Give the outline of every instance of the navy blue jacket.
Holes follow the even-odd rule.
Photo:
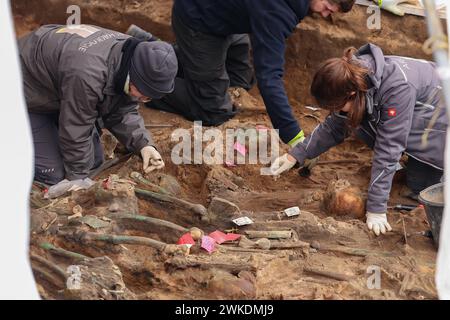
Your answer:
[[[192,29],[200,32],[222,36],[248,33],[251,37],[255,70],[259,88],[265,103],[274,128],[280,130],[280,137],[286,143],[292,140],[301,130],[297,121],[294,117],[287,96],[283,81],[285,57],[286,38],[290,36],[300,21],[308,14],[310,0],[175,0],[174,11],[177,16]]]

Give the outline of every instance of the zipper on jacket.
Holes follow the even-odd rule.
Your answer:
[[[374,134],[375,134],[376,136],[377,132],[374,128],[372,123],[369,121],[369,125],[371,129],[372,129]]]
[[[381,119],[380,113],[377,107],[378,107],[378,105],[374,105],[374,111],[378,112],[377,113],[376,124],[375,124],[377,127]],[[373,126],[372,121],[369,120],[368,122],[369,126],[372,130],[375,137],[372,137],[374,140],[377,135],[377,130],[375,130],[374,125]]]
[[[374,140],[376,139],[371,135],[373,134],[371,134],[366,130],[365,130],[363,126],[359,127],[361,128],[361,130],[365,132],[368,136]]]

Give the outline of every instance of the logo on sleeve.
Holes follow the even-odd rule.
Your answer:
[[[391,117],[396,117],[397,115],[397,110],[394,108],[389,108],[388,111],[388,116]]]

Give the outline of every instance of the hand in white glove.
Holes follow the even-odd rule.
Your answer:
[[[96,184],[89,178],[85,178],[87,179],[82,179],[70,181],[66,179],[62,181],[55,185],[51,186],[48,190],[48,191],[44,197],[47,198],[52,199],[57,198],[67,193],[67,192],[83,190],[88,189],[93,185]]]
[[[275,160],[270,169],[271,172],[273,176],[278,176],[287,171],[291,169],[295,166],[297,162],[295,158],[288,154],[285,154]]]
[[[373,213],[367,212],[366,216],[367,220],[367,225],[369,229],[370,230],[374,232],[377,237],[381,234],[379,233],[384,234],[387,232],[391,232],[393,230],[388,222],[386,214]]]
[[[159,170],[164,168],[165,164],[159,152],[152,146],[146,146],[141,150],[141,154],[143,159],[143,169],[145,173],[149,173],[155,170]]]
[[[399,7],[399,5],[404,3],[417,4],[417,0],[372,0],[376,3],[383,9],[399,16],[404,16],[405,13],[404,10]]]

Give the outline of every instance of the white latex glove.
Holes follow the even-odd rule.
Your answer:
[[[91,186],[95,184],[90,178],[85,178],[87,179],[82,179],[70,181],[66,179],[62,181],[55,185],[51,186],[48,190],[48,191],[44,197],[52,199],[57,198],[67,193],[67,192],[83,190],[89,189]]]
[[[275,160],[270,169],[272,175],[277,176],[278,176],[287,171],[291,169],[295,166],[297,162],[295,158],[288,154],[285,154]]]
[[[370,230],[374,232],[376,236],[379,236],[381,232],[382,235],[393,230],[388,222],[386,214],[373,213],[367,212],[366,216],[367,220],[367,225],[369,229]]]
[[[141,151],[141,155],[143,159],[143,169],[145,173],[149,173],[155,170],[159,170],[164,168],[165,164],[159,152],[152,146],[145,146]]]
[[[418,3],[417,0],[372,0],[376,3],[383,9],[399,16],[404,16],[405,13],[403,9],[401,9],[398,5],[405,3],[416,4]]]
[[[310,170],[311,170],[316,166],[319,161],[319,157],[312,159],[306,159],[303,165],[303,168],[307,168]],[[303,143],[306,139],[306,137],[304,136],[298,139],[294,142],[290,144],[293,147],[291,148],[295,148],[299,143]]]

